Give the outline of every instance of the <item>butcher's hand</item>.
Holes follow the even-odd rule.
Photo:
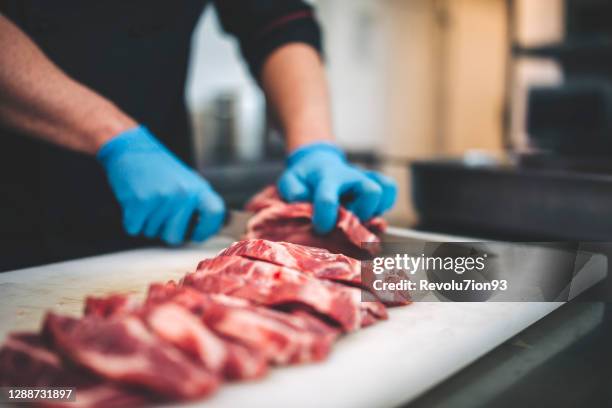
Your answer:
[[[224,219],[225,207],[222,199],[203,178],[183,163],[164,146],[145,127],[141,126],[120,134],[103,145],[97,154],[98,159],[106,171],[109,182],[123,210],[123,224],[127,233],[132,236],[143,235],[149,238],[159,238],[171,245],[179,245],[186,239],[197,241],[203,241],[218,231]],[[191,237],[185,237],[190,225],[190,220],[196,214],[198,222]]]
[[[389,178],[377,172],[364,170],[348,163],[345,154],[338,147],[331,143],[322,142],[302,146],[290,154],[287,160],[287,169],[279,180],[278,185],[279,192],[284,199],[290,202],[299,201],[312,201],[314,206],[313,223],[316,232],[323,234],[330,232],[336,225],[338,210],[341,200],[343,204],[363,221],[383,213],[392,207],[396,199],[397,189],[395,182]]]

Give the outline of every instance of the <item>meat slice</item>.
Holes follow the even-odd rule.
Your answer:
[[[206,368],[215,373],[220,373],[223,369],[228,357],[228,351],[224,341],[211,332],[203,323],[188,310],[178,305],[171,303],[165,303],[148,308],[144,312],[144,319],[155,334],[160,338],[174,345],[200,361]]]
[[[292,268],[309,275],[322,279],[332,280],[337,282],[360,287],[373,296],[363,296],[362,301],[379,300],[386,305],[405,305],[410,303],[410,298],[407,292],[374,290],[373,281],[382,277],[374,277],[370,263],[364,260],[362,272],[362,262],[342,254],[334,254],[324,249],[283,242],[277,242],[259,239],[245,240],[236,242],[221,252],[220,255],[227,256],[235,255],[268,262]]]
[[[136,407],[154,402],[135,390],[126,388],[95,376],[88,372],[77,367],[67,365],[54,351],[47,346],[39,334],[35,333],[14,333],[9,335],[0,351],[0,386],[23,387],[76,387],[76,401],[64,402],[59,401],[40,404],[49,407],[72,407],[77,408]]]
[[[150,289],[146,304],[135,307],[123,307],[127,304],[135,304],[124,295],[125,300],[118,300],[122,295],[114,295],[104,298],[88,297],[87,302],[86,312],[104,317],[118,316],[128,314],[133,314],[141,318],[155,335],[173,345],[214,373],[222,374],[225,378],[233,380],[241,380],[259,378],[267,373],[267,361],[258,353],[247,349],[239,344],[235,344],[219,337],[204,324],[201,319],[180,304],[171,302],[171,295],[178,289],[173,281],[166,284],[153,284]]]
[[[255,305],[245,300],[222,295],[214,295],[199,292],[189,287],[178,288],[172,293],[162,285],[151,287],[148,298],[155,302],[170,302],[181,305],[200,317],[211,329],[221,336],[260,354],[272,363],[280,365],[294,363],[302,363],[321,360],[327,356],[339,332],[309,315],[305,316],[287,314]],[[241,366],[246,362],[237,360]]]
[[[205,396],[213,392],[219,385],[217,378],[204,368],[196,364],[174,347],[153,335],[139,318],[130,314],[108,318],[102,318],[92,315],[79,319],[48,313],[45,319],[44,326],[45,333],[49,336],[55,349],[74,363],[87,369],[107,379],[142,387],[167,398],[182,400]]]
[[[95,315],[101,317],[108,317],[122,313],[124,314],[138,310],[141,304],[134,298],[123,294],[113,294],[103,297],[88,296],[85,300],[84,315]]]
[[[339,324],[345,332],[350,332],[364,326],[367,321],[364,317],[370,315],[384,320],[387,316],[385,307],[378,302],[361,302],[361,290],[332,282],[318,279],[293,269],[269,263],[236,256],[219,256],[200,262],[196,271],[185,276],[182,281],[183,285],[193,287],[203,292],[225,294],[249,300],[258,304],[271,306],[298,305],[307,307]]]
[[[271,186],[259,193],[247,204],[246,209],[257,213],[248,221],[246,239],[265,239],[273,241],[282,241],[297,244],[328,249],[331,253],[340,253],[361,259],[366,259],[380,250],[380,240],[376,234],[383,232],[386,228],[386,222],[381,218],[374,218],[363,225],[354,214],[342,207],[339,210],[336,228],[330,233],[324,236],[316,234],[312,227],[313,206],[309,203],[285,203],[278,194],[275,187]]]
[[[245,208],[248,211],[254,212],[258,212],[268,207],[281,203],[285,203],[283,199],[280,196],[277,189],[274,185],[269,185],[256,194],[246,203]]]
[[[359,286],[361,285],[361,273],[360,262],[353,258],[340,254],[334,254],[325,249],[294,244],[286,242],[276,242],[262,239],[240,240],[218,254],[224,256],[240,256],[256,260],[264,261],[295,269],[318,278],[327,279]]]

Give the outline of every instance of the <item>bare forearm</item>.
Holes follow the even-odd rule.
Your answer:
[[[263,87],[278,116],[286,138],[288,151],[291,151],[305,144],[320,141],[328,141],[333,139],[330,109],[330,100],[323,65],[317,52],[309,46],[304,44],[289,44],[278,49],[269,57],[263,67],[262,76]]]
[[[20,30],[7,19],[0,14],[0,92],[0,120],[4,125],[38,138],[75,150],[93,154],[109,139],[116,134],[135,126],[136,122],[109,101],[85,86],[71,79],[49,60],[35,44]]]

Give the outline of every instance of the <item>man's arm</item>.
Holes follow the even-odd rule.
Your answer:
[[[111,102],[85,86],[71,79],[46,57],[42,51],[16,26],[4,16],[0,15],[0,121],[7,126],[19,131],[73,150],[95,154],[103,144],[114,136],[137,125],[135,121],[119,109]]]
[[[73,150],[95,155],[106,172],[108,180],[123,211],[124,228],[129,235],[143,235],[149,238],[159,238],[172,245],[178,245],[186,239],[201,241],[216,233],[223,221],[225,209],[223,201],[206,181],[172,154],[144,126],[140,126],[111,102],[85,86],[71,79],[52,63],[24,33],[6,18],[0,14],[0,122],[22,132]],[[190,220],[197,213],[198,222],[191,236],[186,236]]]
[[[288,201],[309,201],[314,204],[313,221],[315,230],[321,233],[330,232],[336,225],[338,210],[341,203],[363,220],[383,213],[393,205],[396,195],[395,183],[383,175],[361,169],[348,163],[344,152],[333,143],[329,97],[323,69],[319,55],[321,51],[321,34],[311,6],[303,0],[213,0],[225,30],[235,35],[253,76],[259,81],[279,118],[286,138],[288,151],[287,168],[277,183],[281,196]]]
[[[323,233],[329,232],[336,224],[336,215],[341,201],[349,195],[352,199],[344,205],[363,220],[367,220],[373,216],[381,214],[393,205],[396,195],[396,188],[394,182],[381,174],[360,169],[347,163],[344,153],[332,143],[333,138],[328,90],[323,68],[318,53],[311,46],[300,43],[291,43],[276,49],[263,63],[261,78],[262,86],[279,117],[287,141],[288,157],[288,167],[279,180],[278,187],[282,196],[289,201],[312,201],[314,205],[313,222],[316,230]]]
[[[311,46],[301,43],[291,43],[277,49],[266,60],[262,69],[261,82],[267,96],[278,116],[285,135],[288,151],[292,151],[304,145],[316,142],[333,141],[333,135],[330,111],[330,101],[327,84],[323,67],[319,54]]]

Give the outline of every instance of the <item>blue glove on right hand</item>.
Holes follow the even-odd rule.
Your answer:
[[[145,127],[141,126],[122,133],[107,142],[97,153],[97,158],[105,169],[111,186],[123,210],[123,221],[126,232],[133,236],[142,234],[149,238],[160,238],[170,245],[178,245],[186,239],[202,241],[217,232],[223,223],[225,212],[225,207],[222,199],[203,178],[183,163],[164,146],[145,128]],[[191,219],[195,214],[199,214],[199,220],[191,237],[185,237]]]
[[[279,180],[277,186],[282,197],[289,202],[300,201],[309,201],[314,204],[313,223],[315,231],[322,234],[328,233],[336,226],[338,210],[342,199],[348,195],[352,199],[345,203],[346,208],[354,213],[362,221],[366,221],[375,216],[380,215],[391,208],[396,200],[397,190],[395,182],[389,178],[379,173],[362,169],[348,163],[344,154],[338,147],[330,143],[320,142],[303,146],[291,153],[287,160],[287,168]]]

